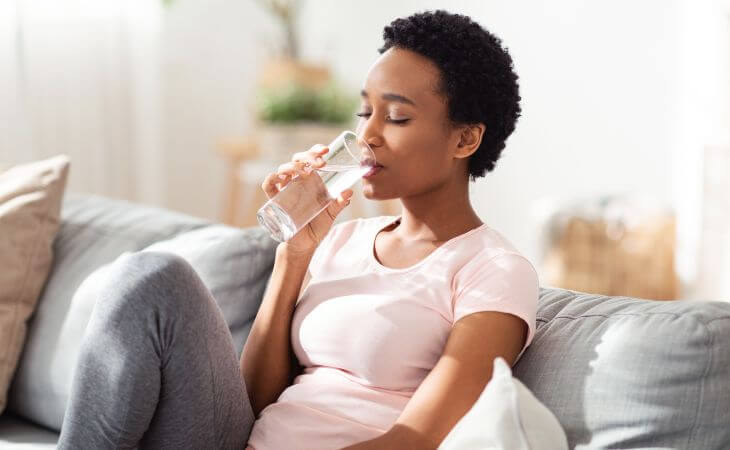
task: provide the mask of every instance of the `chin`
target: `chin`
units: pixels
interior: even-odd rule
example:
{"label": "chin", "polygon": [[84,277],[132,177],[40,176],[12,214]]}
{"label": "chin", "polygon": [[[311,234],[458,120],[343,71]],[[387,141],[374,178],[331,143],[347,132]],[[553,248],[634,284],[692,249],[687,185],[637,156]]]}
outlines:
{"label": "chin", "polygon": [[362,194],[366,199],[376,201],[381,201],[395,199],[401,198],[396,195],[389,195],[382,192],[378,192],[371,183],[363,183],[362,188]]}
{"label": "chin", "polygon": [[363,184],[362,189],[362,196],[369,200],[379,200],[375,195],[371,185],[370,186]]}
{"label": "chin", "polygon": [[383,200],[373,185],[369,182],[363,181],[362,186],[362,193],[364,198],[371,200]]}

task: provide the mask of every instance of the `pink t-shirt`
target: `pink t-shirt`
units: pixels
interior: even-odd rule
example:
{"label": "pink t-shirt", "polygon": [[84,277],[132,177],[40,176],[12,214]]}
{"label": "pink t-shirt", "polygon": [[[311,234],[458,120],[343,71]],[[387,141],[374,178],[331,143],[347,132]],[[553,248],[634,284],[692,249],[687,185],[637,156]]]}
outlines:
{"label": "pink t-shirt", "polygon": [[263,410],[254,425],[248,447],[256,450],[301,449],[336,449],[377,437],[391,428],[422,381],[439,360],[453,324],[462,317],[480,311],[497,311],[511,313],[523,319],[529,326],[526,348],[534,335],[539,285],[535,269],[505,238],[485,224],[448,241],[415,265],[401,269],[385,268],[374,256],[374,239],[377,233],[398,218],[389,216],[347,221],[334,226],[315,252],[309,267],[312,278],[298,300],[293,317],[291,335],[293,349],[304,370],[275,402]]}

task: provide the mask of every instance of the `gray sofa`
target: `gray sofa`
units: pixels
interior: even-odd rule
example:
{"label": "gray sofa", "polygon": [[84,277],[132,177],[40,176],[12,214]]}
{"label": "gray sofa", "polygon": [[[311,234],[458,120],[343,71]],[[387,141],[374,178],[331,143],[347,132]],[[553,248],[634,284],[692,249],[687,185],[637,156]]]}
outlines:
{"label": "gray sofa", "polygon": [[[533,343],[513,371],[559,419],[573,448],[641,448],[730,449],[730,304],[719,302],[658,302],[621,297],[607,297],[556,289],[541,289],[537,333]],[[92,196],[68,194],[63,207],[63,222],[55,243],[54,266],[29,327],[29,335],[10,391],[8,408],[0,418],[0,449],[54,448],[68,396],[74,361],[97,294],[95,280],[122,252],[146,250],[171,251],[189,260],[218,300],[240,352],[257,309],[272,266],[275,243],[260,228],[236,229],[168,211]]]}

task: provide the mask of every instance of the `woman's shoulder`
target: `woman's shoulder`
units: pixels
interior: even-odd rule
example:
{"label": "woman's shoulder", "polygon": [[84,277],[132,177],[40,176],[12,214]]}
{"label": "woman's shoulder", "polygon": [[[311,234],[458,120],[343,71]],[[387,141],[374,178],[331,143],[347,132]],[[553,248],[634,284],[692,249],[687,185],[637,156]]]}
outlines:
{"label": "woman's shoulder", "polygon": [[478,272],[488,270],[493,266],[499,266],[505,269],[520,266],[536,274],[537,272],[533,264],[507,237],[497,230],[486,225],[459,242],[460,252],[464,257],[461,272],[467,272],[474,271]]}
{"label": "woman's shoulder", "polygon": [[484,229],[482,233],[475,234],[474,239],[475,242],[472,242],[473,248],[487,250],[487,253],[498,254],[512,254],[521,255],[520,251],[517,248],[504,234],[495,229],[485,225]]}

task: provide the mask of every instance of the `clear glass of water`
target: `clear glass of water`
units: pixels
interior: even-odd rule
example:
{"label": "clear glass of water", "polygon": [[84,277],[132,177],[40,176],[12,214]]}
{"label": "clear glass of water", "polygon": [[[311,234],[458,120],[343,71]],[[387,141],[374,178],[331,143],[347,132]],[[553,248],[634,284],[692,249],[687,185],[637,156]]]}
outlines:
{"label": "clear glass of water", "polygon": [[267,230],[276,241],[284,242],[290,239],[323,210],[345,190],[352,186],[376,165],[374,154],[366,142],[360,139],[351,131],[344,131],[329,144],[327,153],[322,157],[326,165],[314,170],[311,174],[294,177],[279,193],[267,201],[257,212],[258,223]]}

